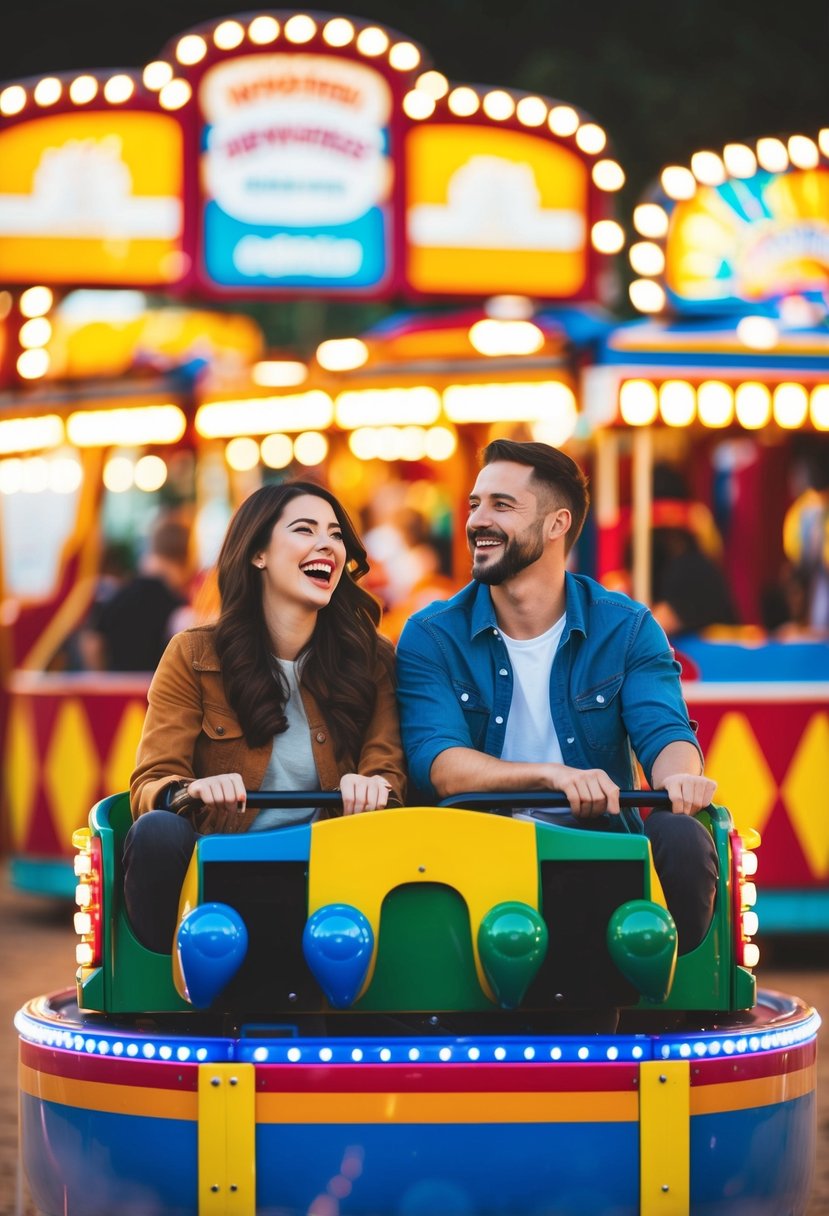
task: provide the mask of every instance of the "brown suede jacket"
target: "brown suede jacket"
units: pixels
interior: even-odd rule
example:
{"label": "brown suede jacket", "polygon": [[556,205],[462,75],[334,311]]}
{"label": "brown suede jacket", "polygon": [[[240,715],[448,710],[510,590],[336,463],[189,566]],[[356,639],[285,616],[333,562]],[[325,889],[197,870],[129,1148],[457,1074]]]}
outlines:
{"label": "brown suede jacket", "polygon": [[[148,693],[148,708],[131,783],[131,806],[134,819],[159,805],[165,787],[200,777],[238,771],[247,790],[259,790],[271,755],[272,742],[253,748],[247,744],[240,725],[225,696],[220,664],[214,643],[215,625],[191,628],[173,637],[156,671]],[[342,755],[320,707],[304,688],[302,693],[321,790],[335,790],[345,772],[384,776],[392,786],[388,804],[401,806],[405,797],[405,775],[393,676],[393,656],[380,654],[375,669],[377,696],[374,713],[366,730],[362,750],[358,756]],[[193,822],[199,832],[237,832],[249,829],[258,812],[251,809],[239,815],[201,810]],[[380,648],[390,644],[380,638]]]}

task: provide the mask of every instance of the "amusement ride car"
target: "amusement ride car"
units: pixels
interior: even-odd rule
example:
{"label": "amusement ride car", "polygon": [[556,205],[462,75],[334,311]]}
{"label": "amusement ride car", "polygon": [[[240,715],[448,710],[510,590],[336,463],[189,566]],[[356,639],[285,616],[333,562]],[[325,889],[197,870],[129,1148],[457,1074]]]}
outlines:
{"label": "amusement ride car", "polygon": [[[563,797],[547,793],[463,796],[439,807],[415,807],[259,832],[200,837],[181,894],[178,925],[169,955],[147,951],[132,933],[122,899],[122,845],[131,821],[128,794],[113,795],[92,808],[89,827],[76,832],[78,990],[33,999],[19,1012],[22,1157],[36,1209],[45,1216],[112,1216],[112,1212],[185,1216],[536,1216],[541,1213],[804,1214],[815,1152],[815,1061],[818,1014],[794,997],[756,990],[755,834],[737,835],[727,810],[712,805],[698,816],[714,839],[720,872],[713,920],[702,944],[681,956],[645,836],[564,828],[555,822]],[[338,794],[249,793],[253,806],[336,806]],[[623,804],[670,810],[665,793],[622,793]]]}

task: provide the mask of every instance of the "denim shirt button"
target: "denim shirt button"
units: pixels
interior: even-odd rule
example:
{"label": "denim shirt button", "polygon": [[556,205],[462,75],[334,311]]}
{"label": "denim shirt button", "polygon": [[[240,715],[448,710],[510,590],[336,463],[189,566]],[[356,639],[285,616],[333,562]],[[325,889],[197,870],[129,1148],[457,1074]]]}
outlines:
{"label": "denim shirt button", "polygon": [[605,698],[603,695],[599,694],[596,698],[597,703],[602,704],[605,702]]}
{"label": "denim shirt button", "polygon": [[504,677],[508,675],[508,669],[502,667],[499,671],[499,675]]}
{"label": "denim shirt button", "polygon": [[462,693],[460,698],[462,702],[467,702],[469,699],[469,694],[467,693]]}
{"label": "denim shirt button", "polygon": [[502,716],[496,716],[495,721],[498,725],[502,724],[504,720]]}
{"label": "denim shirt button", "polygon": [[574,742],[574,737],[568,737],[566,741],[567,741],[568,744],[573,744]]}
{"label": "denim shirt button", "polygon": [[500,637],[499,632],[497,628],[493,628],[492,632],[494,637]]}

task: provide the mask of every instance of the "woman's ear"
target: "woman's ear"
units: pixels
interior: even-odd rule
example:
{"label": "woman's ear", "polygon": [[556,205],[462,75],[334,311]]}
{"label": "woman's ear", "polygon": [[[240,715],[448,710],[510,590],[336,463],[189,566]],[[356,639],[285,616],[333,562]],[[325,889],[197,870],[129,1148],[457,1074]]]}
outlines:
{"label": "woman's ear", "polygon": [[260,553],[254,554],[251,561],[254,566],[260,570],[264,568],[265,564],[264,558],[261,552]]}

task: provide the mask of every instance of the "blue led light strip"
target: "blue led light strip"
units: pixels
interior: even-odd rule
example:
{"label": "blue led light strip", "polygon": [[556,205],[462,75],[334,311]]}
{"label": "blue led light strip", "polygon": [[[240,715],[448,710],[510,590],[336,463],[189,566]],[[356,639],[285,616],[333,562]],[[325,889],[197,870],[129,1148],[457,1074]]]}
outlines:
{"label": "blue led light strip", "polygon": [[758,1033],[746,1033],[745,1027],[733,1032],[700,1033],[694,1036],[591,1036],[585,1040],[575,1036],[520,1038],[515,1037],[358,1039],[230,1039],[126,1032],[124,1027],[112,1031],[99,1026],[71,1029],[41,1021],[20,1010],[14,1021],[20,1037],[27,1042],[82,1054],[132,1059],[199,1063],[216,1061],[305,1065],[485,1063],[572,1063],[635,1062],[664,1059],[709,1058],[721,1055],[754,1055],[802,1044],[815,1037],[822,1020],[813,1010],[792,1025]]}

